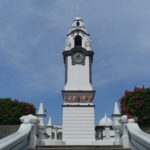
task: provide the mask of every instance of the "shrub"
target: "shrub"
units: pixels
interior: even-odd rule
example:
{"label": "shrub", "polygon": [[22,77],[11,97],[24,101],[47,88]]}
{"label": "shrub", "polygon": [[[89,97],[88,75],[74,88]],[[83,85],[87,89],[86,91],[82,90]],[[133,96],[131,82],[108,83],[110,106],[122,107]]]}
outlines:
{"label": "shrub", "polygon": [[9,98],[0,98],[0,124],[3,125],[8,125],[19,124],[21,123],[19,118],[24,115],[33,114],[35,114],[35,108],[33,104],[19,101],[15,99],[16,100],[13,100]]}
{"label": "shrub", "polygon": [[146,125],[150,124],[150,88],[141,87],[143,88],[141,88],[135,87],[133,91],[128,91],[127,89],[124,93],[124,96],[120,99],[121,113],[122,115],[126,115],[129,117],[127,118],[137,117],[137,122],[141,125]]}

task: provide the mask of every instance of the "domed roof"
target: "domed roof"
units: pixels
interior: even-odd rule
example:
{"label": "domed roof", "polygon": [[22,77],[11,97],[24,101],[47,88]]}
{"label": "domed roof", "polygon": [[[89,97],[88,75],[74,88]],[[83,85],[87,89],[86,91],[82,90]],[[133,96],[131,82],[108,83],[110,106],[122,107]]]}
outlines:
{"label": "domed roof", "polygon": [[76,17],[73,21],[72,26],[68,34],[72,33],[73,31],[80,30],[87,34],[89,33],[86,31],[83,19],[79,17]]}
{"label": "domed roof", "polygon": [[108,117],[106,113],[105,112],[105,116],[100,120],[98,125],[101,126],[112,126],[113,124],[112,120]]}
{"label": "domed roof", "polygon": [[81,28],[85,28],[85,26],[83,21],[84,20],[79,17],[77,17],[73,20],[72,27]]}
{"label": "domed roof", "polygon": [[83,19],[81,19],[81,18],[77,16],[77,18],[76,16],[74,20],[82,20],[83,21]]}

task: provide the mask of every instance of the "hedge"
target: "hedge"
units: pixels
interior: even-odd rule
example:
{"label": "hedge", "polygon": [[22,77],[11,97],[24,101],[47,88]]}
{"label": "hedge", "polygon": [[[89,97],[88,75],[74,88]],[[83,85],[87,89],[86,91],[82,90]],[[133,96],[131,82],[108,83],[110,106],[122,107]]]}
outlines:
{"label": "hedge", "polygon": [[21,123],[19,118],[24,115],[33,114],[34,116],[35,112],[35,108],[33,104],[19,101],[20,100],[13,100],[10,98],[0,98],[0,125],[14,125],[19,124]]}

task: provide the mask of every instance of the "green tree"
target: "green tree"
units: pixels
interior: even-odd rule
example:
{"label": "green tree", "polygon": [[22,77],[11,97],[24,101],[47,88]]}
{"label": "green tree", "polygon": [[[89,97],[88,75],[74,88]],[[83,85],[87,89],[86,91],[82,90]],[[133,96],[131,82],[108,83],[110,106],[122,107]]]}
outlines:
{"label": "green tree", "polygon": [[120,102],[121,109],[121,113],[122,115],[126,115],[129,117],[127,118],[137,117],[137,122],[141,125],[150,125],[150,88],[141,87],[143,88],[141,88],[135,87],[133,91],[128,91],[127,89],[124,93],[124,96],[119,100]]}
{"label": "green tree", "polygon": [[24,115],[33,114],[34,116],[35,112],[35,108],[33,104],[19,101],[20,100],[13,100],[9,98],[0,98],[0,124],[3,125],[8,125],[19,124],[21,123],[19,118]]}

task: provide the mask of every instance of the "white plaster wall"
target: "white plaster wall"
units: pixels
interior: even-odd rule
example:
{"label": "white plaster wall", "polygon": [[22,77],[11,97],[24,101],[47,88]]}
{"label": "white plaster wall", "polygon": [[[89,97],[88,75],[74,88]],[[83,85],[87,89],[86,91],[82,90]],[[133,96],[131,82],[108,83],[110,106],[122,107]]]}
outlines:
{"label": "white plaster wall", "polygon": [[43,139],[43,145],[48,145],[46,146],[53,145],[65,145],[65,144],[63,141],[59,140],[55,140],[47,139]]}
{"label": "white plaster wall", "polygon": [[52,127],[48,127],[46,128],[46,132],[50,137],[51,140],[52,136]]}
{"label": "white plaster wall", "polygon": [[92,90],[92,87],[90,83],[89,68],[89,58],[90,57],[86,56],[85,61],[85,65],[78,64],[74,65],[72,65],[71,55],[70,57],[69,55],[68,60],[68,69],[67,73],[68,79],[66,84],[64,90]]}
{"label": "white plaster wall", "polygon": [[42,127],[44,124],[44,118],[42,117],[38,117],[38,118],[40,122],[39,123]]}
{"label": "white plaster wall", "polygon": [[91,144],[91,142],[95,140],[95,130],[94,113],[94,107],[63,107],[63,141],[67,142],[65,143],[70,145],[74,144],[78,145],[79,144]]}

